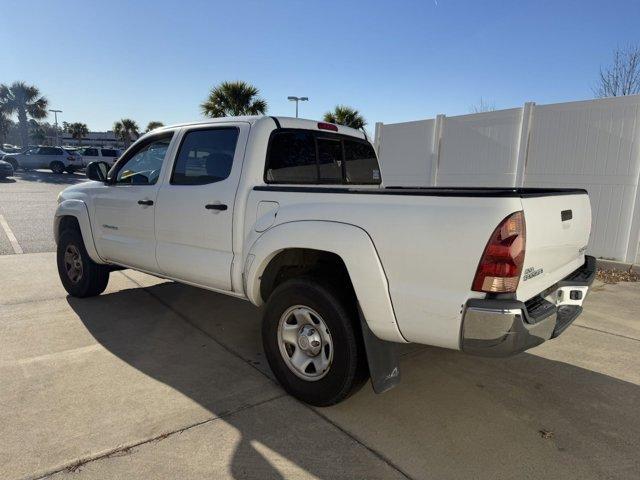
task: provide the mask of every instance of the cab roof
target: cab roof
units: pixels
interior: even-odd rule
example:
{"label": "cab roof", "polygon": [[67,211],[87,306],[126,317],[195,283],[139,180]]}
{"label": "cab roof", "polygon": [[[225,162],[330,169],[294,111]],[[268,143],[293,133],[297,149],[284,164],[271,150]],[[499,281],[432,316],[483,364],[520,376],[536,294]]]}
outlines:
{"label": "cab roof", "polygon": [[[227,117],[213,118],[200,121],[182,123],[158,128],[154,132],[189,126],[200,126],[213,125],[230,122],[246,122],[252,125],[262,121],[269,122],[273,122],[274,128],[285,128],[315,130],[322,131],[327,129],[320,128],[320,124],[326,124],[326,122],[315,120],[290,117],[270,116],[263,115],[261,116],[247,116]],[[362,139],[369,140],[363,131],[340,125],[336,125],[338,133],[351,136]]]}

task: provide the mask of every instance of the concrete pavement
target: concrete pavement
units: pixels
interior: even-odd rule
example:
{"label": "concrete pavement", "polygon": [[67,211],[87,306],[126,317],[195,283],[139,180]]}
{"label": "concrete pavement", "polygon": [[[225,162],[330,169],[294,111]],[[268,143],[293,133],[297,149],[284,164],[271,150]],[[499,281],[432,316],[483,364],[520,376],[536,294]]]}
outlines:
{"label": "concrete pavement", "polygon": [[3,478],[171,478],[516,478],[638,478],[640,474],[640,318],[640,284],[600,285],[587,300],[585,314],[559,338],[512,359],[485,359],[434,348],[404,348],[402,385],[383,395],[375,396],[368,385],[348,401],[331,408],[312,409],[286,396],[272,380],[260,347],[260,313],[248,303],[127,270],[113,274],[106,294],[85,300],[67,298],[58,281],[53,253],[0,256],[0,446],[0,469]]}
{"label": "concrete pavement", "polygon": [[[25,172],[20,170],[14,176],[0,181],[0,211],[20,247],[26,253],[55,251],[55,244],[52,237],[52,220],[57,204],[56,200],[58,193],[68,186],[86,181],[85,175],[81,173],[70,174],[66,173],[58,175],[46,170],[37,170]],[[16,253],[7,236],[7,231],[0,225],[0,255]]]}

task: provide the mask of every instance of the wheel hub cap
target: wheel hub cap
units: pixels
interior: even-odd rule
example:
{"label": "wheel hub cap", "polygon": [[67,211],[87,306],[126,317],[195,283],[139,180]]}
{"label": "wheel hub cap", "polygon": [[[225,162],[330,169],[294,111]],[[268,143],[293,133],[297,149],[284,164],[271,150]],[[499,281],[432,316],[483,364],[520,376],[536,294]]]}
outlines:
{"label": "wheel hub cap", "polygon": [[320,315],[311,308],[300,305],[296,305],[286,310],[281,316],[278,327],[278,344],[280,352],[285,363],[292,373],[301,378],[308,381],[315,381],[324,377],[329,371],[333,358],[333,343],[328,327]]}
{"label": "wheel hub cap", "polygon": [[83,270],[82,259],[80,253],[78,249],[75,245],[68,245],[65,251],[64,258],[64,263],[66,272],[69,279],[74,283],[76,283],[81,280],[83,274]]}

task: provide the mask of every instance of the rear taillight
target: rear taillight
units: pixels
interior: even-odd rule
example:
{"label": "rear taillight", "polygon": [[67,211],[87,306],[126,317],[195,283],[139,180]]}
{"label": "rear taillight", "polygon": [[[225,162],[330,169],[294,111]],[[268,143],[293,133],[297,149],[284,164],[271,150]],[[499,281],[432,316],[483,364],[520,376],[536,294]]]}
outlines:
{"label": "rear taillight", "polygon": [[473,281],[472,290],[481,292],[494,293],[511,293],[516,292],[524,261],[526,242],[526,231],[524,215],[523,211],[518,211],[508,216],[500,223],[491,236],[486,246],[480,261]]}

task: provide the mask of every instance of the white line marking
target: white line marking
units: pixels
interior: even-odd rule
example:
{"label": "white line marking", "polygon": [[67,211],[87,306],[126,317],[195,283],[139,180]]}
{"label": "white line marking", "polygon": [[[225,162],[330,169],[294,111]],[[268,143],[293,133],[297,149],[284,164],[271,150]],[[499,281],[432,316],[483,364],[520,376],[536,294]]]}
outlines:
{"label": "white line marking", "polygon": [[23,254],[23,251],[11,229],[8,223],[2,214],[0,214],[0,223],[10,242],[15,254]]}

